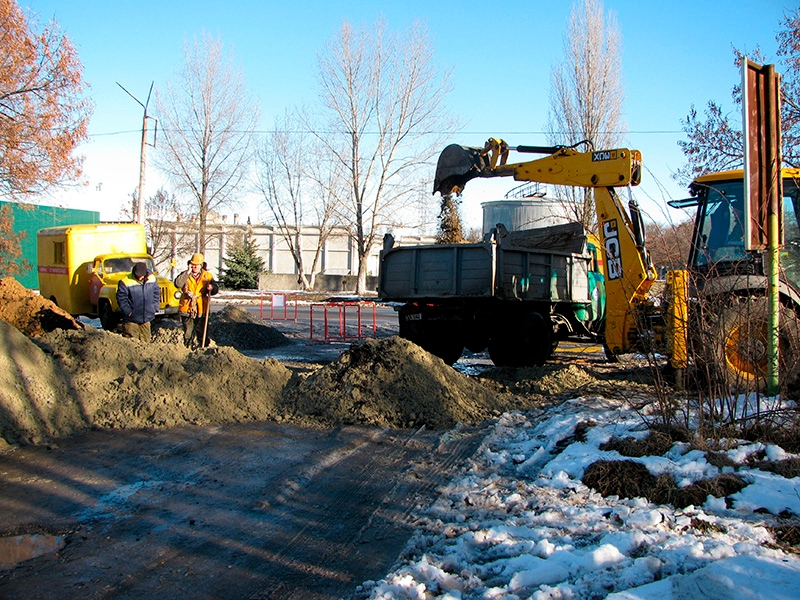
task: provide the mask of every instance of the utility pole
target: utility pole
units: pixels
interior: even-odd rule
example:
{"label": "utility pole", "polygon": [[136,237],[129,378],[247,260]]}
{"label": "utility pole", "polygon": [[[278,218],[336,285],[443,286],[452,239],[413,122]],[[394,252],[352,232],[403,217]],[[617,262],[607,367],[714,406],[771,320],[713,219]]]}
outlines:
{"label": "utility pole", "polygon": [[144,187],[145,179],[146,155],[148,118],[153,120],[155,124],[153,140],[152,146],[155,147],[155,138],[157,130],[157,121],[147,116],[147,109],[152,92],[154,81],[151,84],[147,99],[144,104],[120,84],[117,81],[117,85],[121,88],[139,104],[144,109],[143,118],[140,157],[140,170],[138,192],[138,216],[137,221],[144,226],[146,220]]}

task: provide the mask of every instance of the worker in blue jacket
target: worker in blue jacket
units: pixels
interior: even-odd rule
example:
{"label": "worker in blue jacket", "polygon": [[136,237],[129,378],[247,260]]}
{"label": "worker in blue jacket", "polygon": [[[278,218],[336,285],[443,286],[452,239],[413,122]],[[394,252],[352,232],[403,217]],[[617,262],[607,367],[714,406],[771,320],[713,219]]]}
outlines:
{"label": "worker in blue jacket", "polygon": [[148,271],[145,262],[136,262],[131,273],[119,282],[116,295],[117,301],[122,313],[122,322],[121,329],[124,336],[134,338],[146,342],[151,342],[151,323],[160,307],[160,290],[156,276]]}

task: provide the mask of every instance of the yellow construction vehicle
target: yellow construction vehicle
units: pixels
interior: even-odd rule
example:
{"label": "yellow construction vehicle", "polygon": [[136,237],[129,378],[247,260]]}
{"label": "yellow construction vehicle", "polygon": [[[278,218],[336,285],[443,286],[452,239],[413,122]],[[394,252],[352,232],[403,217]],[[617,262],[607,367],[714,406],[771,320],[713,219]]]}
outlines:
{"label": "yellow construction vehicle", "polygon": [[[694,180],[689,187],[691,198],[668,202],[674,208],[697,208],[687,269],[690,276],[689,342],[695,363],[713,377],[739,388],[761,387],[767,370],[768,308],[768,283],[766,250],[746,250],[745,240],[749,235],[749,229],[760,225],[744,220],[744,171],[740,169],[703,175]],[[800,310],[800,229],[797,224],[800,211],[799,169],[785,168],[781,170],[783,241],[780,256],[781,269],[778,287],[780,309],[779,366],[783,386],[795,384],[800,374],[800,330],[797,323]]]}

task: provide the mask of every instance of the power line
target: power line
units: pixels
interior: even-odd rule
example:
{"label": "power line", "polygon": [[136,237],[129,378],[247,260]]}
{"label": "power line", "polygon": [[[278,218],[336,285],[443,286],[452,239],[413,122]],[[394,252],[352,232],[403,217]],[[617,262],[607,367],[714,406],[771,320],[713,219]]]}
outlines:
{"label": "power line", "polygon": [[[564,134],[568,132],[522,131],[505,131],[501,132],[495,131],[431,131],[427,132],[419,132],[418,135],[443,135],[447,134],[495,136],[501,133],[505,135],[548,135],[552,133]],[[315,133],[329,135],[348,133],[343,131],[327,130],[279,130],[269,129],[267,130],[232,130],[228,133],[263,135],[280,133],[285,134],[308,134]],[[629,131],[599,132],[604,134],[627,135],[665,135],[686,134],[684,130],[640,130],[636,131]],[[136,133],[141,133],[141,130],[122,130],[111,132],[92,133],[87,137],[106,137]],[[183,132],[194,131],[190,129],[167,129],[162,127],[162,132],[178,131]],[[364,131],[364,135],[377,135],[381,133],[377,131]]]}

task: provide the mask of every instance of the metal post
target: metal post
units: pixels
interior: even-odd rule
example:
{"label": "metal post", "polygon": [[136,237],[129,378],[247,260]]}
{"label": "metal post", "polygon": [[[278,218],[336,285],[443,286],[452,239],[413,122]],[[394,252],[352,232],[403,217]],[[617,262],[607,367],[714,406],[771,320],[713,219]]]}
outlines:
{"label": "metal post", "polygon": [[140,157],[140,170],[138,192],[138,222],[143,225],[145,224],[146,215],[145,210],[145,203],[144,186],[145,178],[146,156],[147,122],[146,108],[143,117]]}
{"label": "metal post", "polygon": [[781,232],[782,190],[780,145],[781,141],[780,96],[780,80],[773,65],[766,65],[766,119],[773,143],[768,149],[767,154],[769,179],[768,226],[768,247],[769,265],[768,294],[770,303],[769,320],[770,337],[768,347],[767,394],[777,395],[779,388],[780,334],[780,293],[779,289]]}
{"label": "metal post", "polygon": [[142,132],[140,154],[140,168],[138,192],[138,210],[137,221],[144,226],[146,219],[144,185],[145,180],[146,160],[147,132],[147,119],[148,121],[147,108],[152,92],[154,81],[151,84],[147,99],[144,104],[120,84],[117,81],[117,85],[121,88],[139,104],[143,109],[143,117]]}

